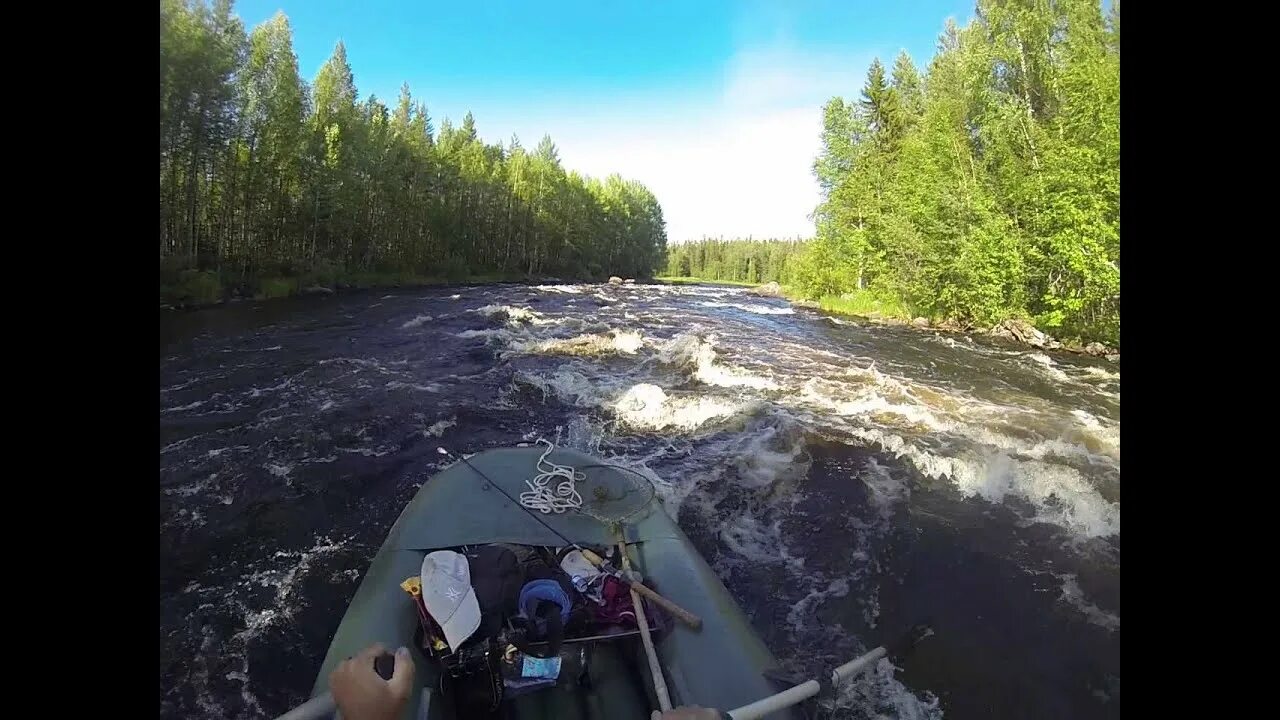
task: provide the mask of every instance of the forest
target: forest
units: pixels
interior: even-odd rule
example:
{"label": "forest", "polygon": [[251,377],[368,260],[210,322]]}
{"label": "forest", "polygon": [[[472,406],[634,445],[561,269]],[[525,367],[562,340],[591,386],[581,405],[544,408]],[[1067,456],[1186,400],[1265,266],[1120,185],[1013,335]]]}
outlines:
{"label": "forest", "polygon": [[1088,0],[981,0],[964,28],[947,20],[932,60],[921,70],[904,51],[888,67],[875,59],[858,97],[833,97],[822,109],[821,150],[812,167],[821,191],[812,241],[704,239],[668,247],[660,203],[644,185],[613,175],[601,180],[566,169],[550,136],[528,151],[516,137],[492,145],[480,139],[473,116],[436,123],[406,83],[390,105],[373,95],[361,100],[341,41],[311,83],[301,79],[288,20],[282,13],[247,32],[228,0],[162,0],[160,10],[160,278],[162,298],[180,305],[214,301],[230,292],[269,297],[319,285],[508,279],[601,280],[612,274],[645,278],[657,272],[715,280],[785,283],[793,297],[832,299],[977,327],[1019,317],[1059,337],[1120,343],[1119,2]]}
{"label": "forest", "polygon": [[601,181],[564,168],[553,140],[545,135],[531,151],[515,136],[505,145],[482,142],[470,112],[456,126],[446,117],[436,127],[426,105],[405,84],[390,105],[373,95],[359,100],[351,66],[341,41],[310,84],[300,77],[289,21],[282,13],[247,32],[228,0],[161,0],[160,8],[159,262],[162,298],[181,305],[214,301],[232,291],[266,297],[289,294],[311,285],[380,284],[397,281],[540,278],[603,279],[612,274],[644,278],[663,265],[666,239],[661,207],[652,193],[640,183],[612,175]]}
{"label": "forest", "polygon": [[949,20],[938,41],[937,52],[922,73],[903,52],[888,70],[878,59],[870,67],[860,98],[833,97],[823,108],[822,151],[813,165],[823,198],[815,213],[817,237],[789,266],[794,290],[807,297],[866,296],[909,308],[910,313],[983,326],[1018,316],[1057,336],[1118,344],[1120,320],[1120,13],[1118,0],[1111,0],[1105,13],[1097,0],[979,0],[974,19],[962,28]]}
{"label": "forest", "polygon": [[704,237],[700,240],[667,245],[666,276],[693,277],[705,280],[757,283],[776,282],[783,284],[790,282],[791,276],[790,268],[794,258],[805,245],[802,239],[729,239]]}

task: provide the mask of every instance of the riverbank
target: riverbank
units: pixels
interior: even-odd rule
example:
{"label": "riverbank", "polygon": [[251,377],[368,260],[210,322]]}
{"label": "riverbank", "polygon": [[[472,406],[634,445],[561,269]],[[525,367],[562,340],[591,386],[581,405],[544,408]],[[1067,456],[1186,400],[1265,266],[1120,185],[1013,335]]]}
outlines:
{"label": "riverbank", "polygon": [[684,285],[691,284],[720,285],[750,287],[760,286],[760,283],[756,283],[744,281],[722,280],[712,280],[691,276],[659,276],[654,278],[655,281],[664,284],[669,284]]}
{"label": "riverbank", "polygon": [[865,291],[840,295],[826,295],[815,300],[805,297],[792,287],[771,283],[753,284],[753,289],[749,291],[762,296],[785,298],[798,306],[853,318],[860,323],[896,326],[905,326],[974,335],[984,335],[1001,338],[1039,349],[1058,350],[1104,358],[1115,362],[1119,362],[1119,350],[1097,342],[1085,342],[1079,338],[1060,340],[1037,328],[1028,318],[1014,316],[1008,317],[988,328],[928,316],[915,310],[901,300]]}
{"label": "riverbank", "polygon": [[559,278],[536,278],[521,274],[488,273],[447,276],[420,275],[406,272],[374,273],[331,273],[311,272],[296,276],[273,276],[230,282],[223,279],[217,272],[186,270],[160,284],[160,309],[191,309],[247,300],[262,300],[304,295],[320,295],[352,290],[478,284],[559,282]]}

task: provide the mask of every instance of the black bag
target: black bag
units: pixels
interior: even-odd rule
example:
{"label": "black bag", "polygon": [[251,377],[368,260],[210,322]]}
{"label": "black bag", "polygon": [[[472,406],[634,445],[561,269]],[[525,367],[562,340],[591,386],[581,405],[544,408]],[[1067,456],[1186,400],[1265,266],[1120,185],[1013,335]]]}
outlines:
{"label": "black bag", "polygon": [[524,570],[516,555],[507,545],[484,545],[462,554],[468,559],[471,581],[481,613],[481,623],[474,636],[487,639],[496,637],[509,617],[516,613],[519,593],[524,583]]}

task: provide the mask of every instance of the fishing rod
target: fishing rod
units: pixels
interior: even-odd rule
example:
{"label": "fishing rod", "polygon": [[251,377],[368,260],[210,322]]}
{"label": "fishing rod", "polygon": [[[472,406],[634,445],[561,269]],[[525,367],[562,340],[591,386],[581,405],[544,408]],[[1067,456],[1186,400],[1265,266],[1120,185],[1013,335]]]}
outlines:
{"label": "fishing rod", "polygon": [[571,540],[539,517],[523,505],[497,483],[463,457],[454,454],[442,447],[437,447],[438,453],[461,461],[514,504],[569,546],[581,552],[584,557],[603,572],[616,578],[626,586],[652,601],[695,630],[700,629],[702,622],[699,617],[657,593],[640,582],[625,574],[601,556]]}

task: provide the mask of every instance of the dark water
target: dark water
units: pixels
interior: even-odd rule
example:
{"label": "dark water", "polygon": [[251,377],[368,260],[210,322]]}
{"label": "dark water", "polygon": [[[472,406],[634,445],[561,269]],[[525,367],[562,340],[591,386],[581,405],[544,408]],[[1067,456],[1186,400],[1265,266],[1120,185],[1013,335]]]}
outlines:
{"label": "dark water", "polygon": [[161,716],[270,718],[306,698],[330,638],[368,562],[404,504],[438,467],[437,444],[468,453],[543,437],[630,464],[651,474],[665,503],[742,605],[765,641],[789,669],[808,674],[896,636],[904,628],[927,619],[936,632],[895,669],[887,660],[826,706],[834,717],[1060,718],[1119,717],[1119,367],[1102,362],[902,328],[868,328],[727,288],[640,286],[490,287],[364,293],[243,305],[162,317],[160,358]]}

